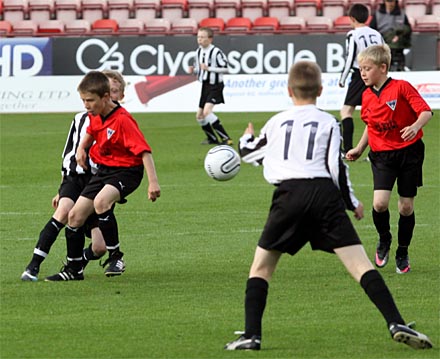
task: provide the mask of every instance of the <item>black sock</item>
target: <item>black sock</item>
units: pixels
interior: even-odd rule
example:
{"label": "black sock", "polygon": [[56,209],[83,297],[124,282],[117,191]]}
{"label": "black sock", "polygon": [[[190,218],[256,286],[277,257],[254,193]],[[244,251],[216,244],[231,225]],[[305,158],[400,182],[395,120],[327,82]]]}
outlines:
{"label": "black sock", "polygon": [[400,214],[398,225],[398,243],[399,247],[396,254],[399,257],[405,257],[408,253],[408,248],[411,242],[415,225],[415,216],[414,212],[408,216],[404,216]]}
{"label": "black sock", "polygon": [[109,253],[110,258],[113,253],[119,251],[119,239],[117,222],[112,209],[111,209],[101,214],[98,214],[99,226],[105,241],[107,250]]}
{"label": "black sock", "polygon": [[377,270],[370,270],[365,273],[361,278],[360,283],[362,287],[372,302],[374,303],[381,313],[386,321],[388,326],[392,323],[405,324],[389,290],[380,274]]}
{"label": "black sock", "polygon": [[353,142],[354,124],[353,119],[352,117],[349,117],[342,119],[342,134],[344,147],[344,151],[347,152],[351,149],[353,148]]}
{"label": "black sock", "polygon": [[85,242],[84,227],[73,227],[67,226],[65,231],[66,235],[67,247],[67,254],[69,266],[74,269],[78,271],[82,269],[82,255],[83,249]]}
{"label": "black sock", "polygon": [[102,256],[103,255],[98,256],[93,252],[92,248],[92,244],[91,244],[86,248],[84,248],[83,253],[83,259],[87,261],[97,260],[101,258]]}
{"label": "black sock", "polygon": [[59,233],[65,226],[52,217],[47,223],[40,233],[39,239],[34,250],[33,256],[31,261],[28,267],[33,267],[31,268],[39,267],[46,257],[50,250],[53,244],[56,240]]}
{"label": "black sock", "polygon": [[210,123],[206,123],[208,124],[201,126],[203,131],[204,131],[209,141],[214,142],[218,142],[217,138],[212,127]]}
{"label": "black sock", "polygon": [[222,125],[219,119],[217,119],[213,124],[212,122],[212,127],[213,127],[217,134],[221,139],[222,140],[226,140],[231,139]]}
{"label": "black sock", "polygon": [[262,330],[262,319],[264,311],[266,305],[266,301],[268,293],[268,282],[262,278],[254,277],[248,279],[247,283],[245,299],[245,336],[249,338],[254,335],[261,336]]}
{"label": "black sock", "polygon": [[384,243],[391,242],[392,234],[391,236],[390,229],[390,214],[388,208],[386,211],[382,212],[377,212],[377,211],[373,209],[372,214],[374,224],[379,235],[380,241]]}

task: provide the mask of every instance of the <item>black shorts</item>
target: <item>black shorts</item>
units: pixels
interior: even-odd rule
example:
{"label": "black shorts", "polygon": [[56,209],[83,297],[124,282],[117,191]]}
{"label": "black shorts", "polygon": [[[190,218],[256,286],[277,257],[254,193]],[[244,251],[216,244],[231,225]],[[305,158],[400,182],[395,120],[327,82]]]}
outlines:
{"label": "black shorts", "polygon": [[417,188],[423,186],[423,175],[422,168],[424,160],[425,147],[423,141],[420,140],[409,146],[398,150],[376,152],[370,151],[369,154],[373,176],[374,186],[374,190],[392,190],[397,179],[397,188],[398,194],[402,197],[411,198],[417,196]]}
{"label": "black shorts", "polygon": [[333,253],[335,248],[362,244],[346,212],[344,203],[340,192],[330,179],[301,179],[284,181],[274,192],[269,215],[258,245],[267,250],[275,250],[293,255],[297,252],[309,241],[313,250],[320,250]]}
{"label": "black shorts", "polygon": [[344,102],[344,105],[353,106],[358,106],[362,104],[362,95],[366,88],[365,84],[361,77],[359,69],[355,69],[351,76],[351,80],[348,86],[348,88]]}
{"label": "black shorts", "polygon": [[215,105],[218,104],[225,103],[223,95],[224,84],[220,83],[215,85],[211,85],[208,83],[203,82],[205,83],[202,83],[202,90],[200,99],[199,104],[199,108],[204,108],[205,104],[207,103],[211,103]]}
{"label": "black shorts", "polygon": [[73,201],[76,202],[84,188],[85,188],[91,177],[91,174],[82,174],[80,175],[73,175],[75,176],[68,175],[63,177],[63,180],[58,190],[59,198],[69,198]]}
{"label": "black shorts", "polygon": [[109,167],[100,165],[96,174],[91,179],[80,195],[93,200],[105,185],[111,185],[118,189],[120,193],[120,202],[125,203],[125,197],[132,193],[132,192],[138,188],[142,180],[144,170],[143,166],[127,167]]}

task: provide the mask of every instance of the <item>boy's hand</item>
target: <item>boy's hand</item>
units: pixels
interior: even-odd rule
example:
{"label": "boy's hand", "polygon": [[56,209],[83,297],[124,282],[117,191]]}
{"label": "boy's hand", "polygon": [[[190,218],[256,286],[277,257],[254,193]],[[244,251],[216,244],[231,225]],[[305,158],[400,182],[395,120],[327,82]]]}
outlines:
{"label": "boy's hand", "polygon": [[249,122],[247,127],[244,132],[244,134],[251,134],[253,137],[254,133],[254,128],[252,123],[250,122]]}
{"label": "boy's hand", "polygon": [[148,199],[152,201],[153,202],[155,202],[157,198],[159,198],[161,193],[159,185],[156,183],[150,183],[148,187]]}
{"label": "boy's hand", "polygon": [[356,161],[362,154],[363,153],[356,148],[354,148],[350,150],[345,154],[345,158],[350,161]]}
{"label": "boy's hand", "polygon": [[87,159],[87,155],[85,150],[80,148],[78,148],[76,155],[76,160],[78,165],[82,167],[83,169],[87,170],[88,168],[86,161]]}
{"label": "boy's hand", "polygon": [[52,206],[55,210],[58,206],[59,200],[59,194],[57,194],[52,200]]}
{"label": "boy's hand", "polygon": [[409,141],[415,138],[419,130],[420,129],[413,125],[403,128],[400,132],[401,132],[401,138],[405,141]]}
{"label": "boy's hand", "polygon": [[361,220],[364,216],[364,207],[362,203],[363,202],[359,202],[358,207],[354,209],[354,216],[357,220]]}

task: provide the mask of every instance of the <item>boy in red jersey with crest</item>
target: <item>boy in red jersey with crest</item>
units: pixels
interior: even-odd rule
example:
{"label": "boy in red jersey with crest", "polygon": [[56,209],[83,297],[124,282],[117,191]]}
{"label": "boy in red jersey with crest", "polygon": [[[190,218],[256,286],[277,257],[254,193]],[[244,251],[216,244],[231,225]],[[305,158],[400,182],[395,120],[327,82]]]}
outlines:
{"label": "boy in red jersey with crest", "polygon": [[117,224],[113,211],[116,202],[125,202],[125,198],[141,184],[144,168],[148,177],[148,198],[154,202],[160,195],[160,189],[150,148],[133,117],[122,107],[117,103],[113,102],[110,97],[110,84],[108,79],[102,72],[92,71],[85,76],[78,87],[78,91],[90,118],[90,124],[84,137],[78,147],[76,154],[77,163],[83,168],[87,168],[86,157],[86,150],[91,146],[89,154],[92,161],[98,165],[97,172],[86,186],[68,216],[68,223],[66,227],[67,253],[67,263],[59,273],[46,278],[47,281],[84,280],[83,272],[82,253],[85,239],[83,225],[90,214],[96,212],[98,219],[98,224],[104,238],[109,257],[104,265],[109,264],[104,275],[109,276],[121,275],[125,270],[125,264],[123,260],[123,254],[120,250]]}
{"label": "boy in red jersey with crest", "polygon": [[389,203],[394,184],[397,180],[399,220],[398,225],[398,246],[395,257],[397,273],[406,273],[410,271],[408,248],[412,238],[415,225],[414,204],[414,199],[417,193],[417,188],[423,185],[422,176],[422,168],[424,157],[424,144],[422,140],[423,133],[422,128],[432,117],[431,109],[414,87],[405,80],[396,80],[387,76],[391,60],[391,53],[388,45],[375,45],[367,48],[359,54],[358,59],[362,78],[368,88],[363,95],[362,101],[361,118],[367,125],[357,146],[348,152],[346,156],[348,160],[357,160],[369,144],[370,148],[369,157],[371,164],[374,183],[373,210],[373,219],[379,238],[375,258],[375,265],[380,268],[385,266],[388,261],[391,242]]}

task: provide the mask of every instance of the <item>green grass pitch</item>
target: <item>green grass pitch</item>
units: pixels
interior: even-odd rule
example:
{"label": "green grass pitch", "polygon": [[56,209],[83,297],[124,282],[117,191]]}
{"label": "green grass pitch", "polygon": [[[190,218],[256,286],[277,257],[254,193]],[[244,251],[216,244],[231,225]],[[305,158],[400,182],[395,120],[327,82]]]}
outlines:
{"label": "green grass pitch", "polygon": [[[383,318],[334,255],[311,251],[308,245],[295,257],[284,256],[271,283],[263,326],[263,346],[260,352],[225,352],[223,345],[234,338],[234,330],[243,330],[244,287],[256,243],[267,215],[273,188],[263,180],[261,168],[244,165],[236,178],[227,182],[215,182],[204,173],[203,160],[208,147],[199,145],[203,135],[192,114],[139,114],[135,116],[153,149],[162,195],[155,204],[146,199],[146,179],[137,191],[128,198],[128,203],[117,207],[121,244],[128,268],[121,277],[106,278],[96,262],[89,263],[83,282],[49,283],[41,279],[60,270],[66,253],[64,233],[59,236],[41,269],[40,279],[37,283],[21,282],[20,276],[30,258],[40,231],[52,214],[51,202],[60,182],[60,157],[73,114],[0,115],[1,176],[0,219],[1,358],[315,358],[320,359],[439,358],[440,336],[439,313],[440,282],[439,207],[440,140],[439,110],[435,115],[425,129],[426,159],[424,167],[424,185],[416,199],[416,227],[410,255],[413,271],[407,275],[396,275],[393,260],[381,271],[405,319],[417,322],[417,328],[431,337],[436,348],[429,351],[417,351],[391,340]],[[372,181],[369,162],[360,161],[350,164],[351,178],[357,195],[365,206],[365,219],[355,223],[370,257],[375,254],[376,236],[371,217]],[[249,121],[259,130],[271,113],[220,113],[221,120],[236,142]],[[392,231],[397,236],[397,198],[394,193],[391,203]],[[359,137],[363,128],[357,111],[355,142]]]}

